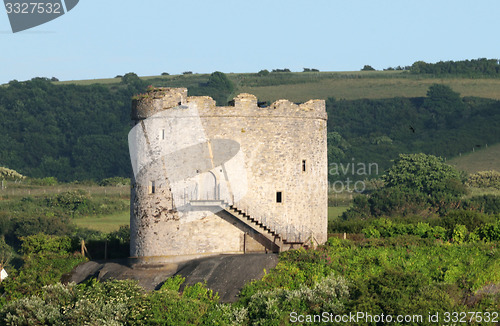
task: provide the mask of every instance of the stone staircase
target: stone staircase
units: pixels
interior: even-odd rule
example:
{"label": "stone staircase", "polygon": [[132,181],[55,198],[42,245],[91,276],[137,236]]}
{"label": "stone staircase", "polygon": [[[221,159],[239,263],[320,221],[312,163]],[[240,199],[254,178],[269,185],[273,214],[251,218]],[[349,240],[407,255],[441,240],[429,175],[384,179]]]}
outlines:
{"label": "stone staircase", "polygon": [[253,229],[272,243],[275,251],[279,252],[299,248],[305,244],[302,242],[294,241],[290,241],[285,238],[275,230],[261,221],[249,215],[245,212],[239,209],[233,205],[227,205],[223,206],[224,210],[236,218],[240,221],[248,226]]}
{"label": "stone staircase", "polygon": [[271,226],[266,224],[262,220],[250,215],[244,211],[235,206],[230,204],[223,200],[190,200],[189,204],[194,207],[220,207],[224,211],[232,216],[253,230],[258,234],[265,239],[267,244],[265,246],[267,249],[273,252],[279,252],[302,247],[309,248],[308,243],[311,241],[300,241],[300,239],[288,239]]}

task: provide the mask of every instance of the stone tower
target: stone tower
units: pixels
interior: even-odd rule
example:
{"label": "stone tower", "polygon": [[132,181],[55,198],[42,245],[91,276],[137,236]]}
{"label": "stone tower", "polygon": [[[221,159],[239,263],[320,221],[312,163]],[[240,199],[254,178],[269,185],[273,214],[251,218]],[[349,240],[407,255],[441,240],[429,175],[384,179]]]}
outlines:
{"label": "stone tower", "polygon": [[283,100],[278,100],[268,107],[259,107],[255,95],[241,94],[234,98],[234,106],[217,107],[211,97],[187,97],[187,88],[153,88],[133,101],[132,110],[133,127],[129,135],[130,153],[134,172],[131,194],[131,257],[156,257],[167,260],[178,260],[223,253],[241,253],[255,251],[281,251],[305,245],[317,245],[327,240],[327,137],[325,101],[315,99],[299,105]]}

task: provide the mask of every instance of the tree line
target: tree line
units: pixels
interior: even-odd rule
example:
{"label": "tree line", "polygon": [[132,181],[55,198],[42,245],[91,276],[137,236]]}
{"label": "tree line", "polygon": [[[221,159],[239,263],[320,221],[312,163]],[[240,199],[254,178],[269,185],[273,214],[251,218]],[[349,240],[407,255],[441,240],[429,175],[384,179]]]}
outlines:
{"label": "tree line", "polygon": [[[88,180],[101,180],[108,177],[120,176],[126,177],[131,174],[127,137],[130,127],[131,96],[145,91],[148,84],[132,72],[121,77],[121,83],[108,85],[97,84],[89,85],[57,85],[47,78],[37,78],[24,82],[12,81],[5,87],[0,87],[0,131],[0,165],[18,171],[24,175],[39,178],[52,176],[61,181]],[[195,85],[189,89],[191,95],[210,95],[221,105],[227,104],[227,100],[234,88],[231,81],[222,73],[216,72],[210,76],[208,82]]]}
{"label": "tree line", "polygon": [[[132,72],[123,76],[120,83],[107,85],[65,85],[55,84],[46,78],[37,78],[24,82],[11,81],[8,86],[0,88],[0,131],[0,165],[18,171],[24,175],[40,178],[52,176],[61,181],[96,180],[117,176],[127,177],[131,173],[128,150],[127,135],[130,129],[130,105],[132,95],[146,91],[147,84]],[[377,162],[380,173],[390,166],[391,162],[398,154],[420,152],[447,157],[452,157],[479,147],[500,142],[500,101],[469,97],[463,98],[446,85],[433,85],[424,98],[404,98],[347,100],[327,98],[327,110],[330,118],[328,122],[328,158],[330,163],[353,162]],[[211,95],[219,105],[227,105],[227,101],[234,95],[235,87],[225,74],[217,71],[202,81],[188,85],[190,95]]]}
{"label": "tree line", "polygon": [[[425,98],[405,98],[346,100],[328,99],[326,103],[328,115],[328,162],[333,163],[374,162],[378,164],[380,174],[387,169],[400,153],[426,153],[448,158],[483,147],[500,141],[500,101],[471,97],[462,98],[448,86],[437,84],[430,87]],[[340,179],[346,176],[331,175],[331,180]],[[364,175],[354,177],[367,178]]]}

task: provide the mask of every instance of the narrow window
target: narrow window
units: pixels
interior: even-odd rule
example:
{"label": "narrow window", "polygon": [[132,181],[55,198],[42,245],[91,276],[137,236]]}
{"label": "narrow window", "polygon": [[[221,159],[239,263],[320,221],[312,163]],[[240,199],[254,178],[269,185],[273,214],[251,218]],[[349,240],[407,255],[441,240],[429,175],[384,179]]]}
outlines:
{"label": "narrow window", "polygon": [[161,129],[160,134],[160,138],[161,140],[165,140],[165,129]]}
{"label": "narrow window", "polygon": [[302,172],[306,172],[306,160],[302,160]]}
{"label": "narrow window", "polygon": [[154,194],[156,189],[155,188],[155,181],[150,181],[149,183],[148,190],[149,194]]}
{"label": "narrow window", "polygon": [[276,193],[276,202],[278,203],[282,203],[282,193],[283,192],[279,191],[277,192]]}

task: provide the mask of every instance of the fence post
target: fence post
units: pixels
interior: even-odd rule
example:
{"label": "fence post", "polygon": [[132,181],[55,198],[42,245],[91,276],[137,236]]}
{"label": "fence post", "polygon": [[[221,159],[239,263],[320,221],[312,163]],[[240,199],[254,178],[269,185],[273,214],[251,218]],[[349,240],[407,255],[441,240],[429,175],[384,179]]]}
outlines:
{"label": "fence post", "polygon": [[104,245],[104,259],[107,260],[107,254],[108,246],[108,242],[106,239]]}

